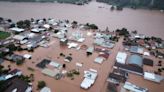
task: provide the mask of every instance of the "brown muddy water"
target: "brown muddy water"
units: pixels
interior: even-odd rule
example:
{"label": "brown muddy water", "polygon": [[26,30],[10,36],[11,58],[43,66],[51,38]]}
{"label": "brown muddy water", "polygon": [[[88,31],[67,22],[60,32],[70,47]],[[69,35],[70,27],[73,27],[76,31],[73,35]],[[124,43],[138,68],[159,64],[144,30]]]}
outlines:
{"label": "brown muddy water", "polygon": [[138,30],[139,33],[148,34],[146,35],[156,36],[164,38],[164,14],[159,11],[155,10],[146,10],[142,9],[134,10],[125,8],[123,11],[110,11],[110,6],[106,4],[93,1],[92,2],[88,4],[83,6],[79,6],[70,4],[47,3],[18,3],[4,2],[0,2],[0,15],[1,17],[10,18],[14,20],[27,19],[34,17],[32,18],[50,18],[63,19],[76,20],[80,22],[81,23],[87,23],[85,22],[93,23],[97,24],[102,30],[106,28],[108,26],[110,30],[115,30],[113,29],[125,27],[129,29],[130,30]]}

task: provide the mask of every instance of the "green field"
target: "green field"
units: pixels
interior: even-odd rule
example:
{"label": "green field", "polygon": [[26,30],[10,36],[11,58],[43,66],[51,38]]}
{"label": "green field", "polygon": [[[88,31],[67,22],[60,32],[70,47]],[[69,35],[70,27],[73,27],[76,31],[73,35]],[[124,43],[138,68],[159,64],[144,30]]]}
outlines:
{"label": "green field", "polygon": [[2,40],[8,38],[11,34],[7,32],[0,31],[0,40]]}

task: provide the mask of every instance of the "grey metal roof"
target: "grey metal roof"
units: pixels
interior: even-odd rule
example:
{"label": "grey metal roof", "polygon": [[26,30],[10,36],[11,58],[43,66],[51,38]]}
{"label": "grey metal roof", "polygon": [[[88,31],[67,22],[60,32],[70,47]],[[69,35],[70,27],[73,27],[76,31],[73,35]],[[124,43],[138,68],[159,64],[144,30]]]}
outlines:
{"label": "grey metal roof", "polygon": [[138,46],[131,46],[130,51],[130,52],[137,53],[138,51]]}
{"label": "grey metal roof", "polygon": [[143,58],[141,56],[137,55],[133,54],[135,55],[131,55],[128,59],[128,64],[138,65],[138,66],[142,67],[143,63]]}

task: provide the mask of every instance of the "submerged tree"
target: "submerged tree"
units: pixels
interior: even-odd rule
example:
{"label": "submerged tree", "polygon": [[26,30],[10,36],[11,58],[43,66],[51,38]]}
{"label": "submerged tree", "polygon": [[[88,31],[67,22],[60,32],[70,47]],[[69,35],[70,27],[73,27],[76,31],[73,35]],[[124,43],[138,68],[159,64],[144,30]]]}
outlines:
{"label": "submerged tree", "polygon": [[46,83],[43,81],[38,81],[38,83],[37,88],[40,89],[41,89],[46,86]]}

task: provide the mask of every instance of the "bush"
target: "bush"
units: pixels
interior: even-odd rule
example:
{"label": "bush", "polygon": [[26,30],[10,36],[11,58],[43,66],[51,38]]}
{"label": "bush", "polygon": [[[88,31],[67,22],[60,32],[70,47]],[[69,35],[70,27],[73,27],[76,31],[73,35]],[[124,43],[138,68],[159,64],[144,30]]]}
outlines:
{"label": "bush", "polygon": [[36,70],[30,67],[26,68],[30,71],[32,71],[32,72]]}
{"label": "bush", "polygon": [[80,72],[76,70],[72,70],[73,74],[78,75],[80,75]]}
{"label": "bush", "polygon": [[30,77],[26,75],[27,76],[22,75],[18,77],[20,78],[20,79],[27,82],[31,82]]}
{"label": "bush", "polygon": [[21,65],[25,62],[21,60],[17,60],[16,63],[17,65]]}
{"label": "bush", "polygon": [[73,77],[73,73],[72,72],[68,72],[67,75],[67,77]]}
{"label": "bush", "polygon": [[38,81],[38,86],[37,84],[38,89],[41,89],[46,86],[46,83],[43,81]]}
{"label": "bush", "polygon": [[85,26],[86,27],[89,29],[93,29],[94,30],[98,29],[98,26],[94,24],[92,24],[86,23]]}

